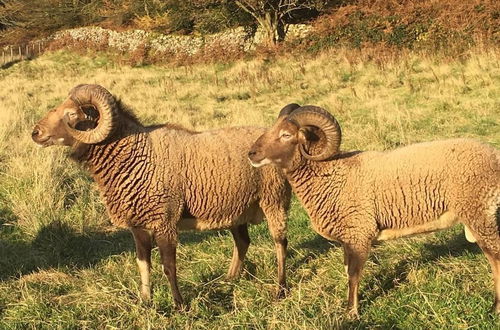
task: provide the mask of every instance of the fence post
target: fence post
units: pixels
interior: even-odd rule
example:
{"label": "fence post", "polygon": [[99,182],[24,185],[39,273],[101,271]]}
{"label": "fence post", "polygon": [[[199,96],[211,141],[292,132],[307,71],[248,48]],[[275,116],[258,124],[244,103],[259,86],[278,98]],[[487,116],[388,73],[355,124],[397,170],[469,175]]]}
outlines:
{"label": "fence post", "polygon": [[10,46],[10,60],[12,63],[13,59],[13,46]]}

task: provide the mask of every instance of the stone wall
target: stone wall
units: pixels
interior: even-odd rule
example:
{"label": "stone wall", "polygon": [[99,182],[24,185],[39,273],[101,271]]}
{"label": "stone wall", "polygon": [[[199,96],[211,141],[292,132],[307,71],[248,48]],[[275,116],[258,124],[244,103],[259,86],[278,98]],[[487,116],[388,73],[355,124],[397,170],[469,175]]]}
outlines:
{"label": "stone wall", "polygon": [[[83,27],[62,31],[57,33],[51,38],[55,41],[62,39],[69,39],[77,43],[94,44],[104,48],[110,48],[125,52],[132,52],[136,50],[140,47],[147,47],[151,52],[160,54],[167,53],[191,55],[195,55],[205,48],[216,45],[223,45],[244,51],[248,51],[254,49],[256,45],[263,41],[264,34],[258,29],[254,36],[250,36],[241,28],[232,29],[212,35],[198,36],[167,35],[139,30],[132,30],[120,32],[99,27]],[[287,39],[302,38],[310,32],[310,26],[303,24],[289,25]]]}

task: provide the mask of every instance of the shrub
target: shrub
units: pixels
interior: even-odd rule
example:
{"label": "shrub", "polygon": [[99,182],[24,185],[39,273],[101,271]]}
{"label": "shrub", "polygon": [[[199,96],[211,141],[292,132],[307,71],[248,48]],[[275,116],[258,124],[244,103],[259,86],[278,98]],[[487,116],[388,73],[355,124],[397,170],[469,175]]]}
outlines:
{"label": "shrub", "polygon": [[432,51],[444,52],[450,55],[458,54],[478,44],[496,44],[499,40],[498,19],[500,15],[500,8],[495,0],[474,0],[470,1],[452,0],[440,0],[417,2],[409,0],[360,0],[339,8],[327,15],[321,16],[314,24],[315,30],[310,36],[307,43],[308,50],[314,52],[323,48],[346,46],[352,48],[360,48],[368,44],[380,44],[401,49]]}

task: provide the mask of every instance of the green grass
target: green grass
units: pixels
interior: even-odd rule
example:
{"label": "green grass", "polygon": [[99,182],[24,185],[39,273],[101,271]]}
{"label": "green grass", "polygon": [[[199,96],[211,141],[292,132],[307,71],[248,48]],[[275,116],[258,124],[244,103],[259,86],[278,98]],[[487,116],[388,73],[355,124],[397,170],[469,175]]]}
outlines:
{"label": "green grass", "polygon": [[500,148],[500,57],[495,53],[473,53],[467,61],[446,62],[439,59],[411,56],[379,66],[369,63],[352,63],[343,51],[311,58],[280,59],[273,62],[257,60],[212,66],[164,67],[154,66],[135,68],[120,66],[104,55],[92,59],[65,52],[47,54],[35,60],[22,62],[0,72],[0,328],[12,329],[39,328],[210,328],[406,328],[417,329],[440,328],[499,328],[499,318],[488,313],[493,300],[493,285],[488,263],[476,245],[467,243],[460,227],[429,235],[391,241],[375,246],[366,266],[361,285],[360,320],[348,320],[345,315],[347,284],[340,245],[326,241],[311,230],[307,216],[295,199],[290,212],[287,270],[290,293],[286,299],[275,301],[276,271],[274,248],[265,224],[250,227],[252,242],[241,278],[231,282],[224,278],[231,257],[232,239],[227,232],[181,233],[178,255],[178,273],[181,292],[191,308],[185,313],[174,312],[169,287],[162,273],[157,249],[153,251],[153,302],[149,306],[139,301],[139,277],[131,234],[111,228],[95,185],[81,168],[68,159],[64,148],[39,149],[30,139],[31,127],[44,113],[62,101],[72,86],[81,83],[100,83],[133,107],[144,123],[175,122],[197,130],[234,125],[270,125],[283,105],[294,102],[320,105],[330,110],[338,119],[343,129],[343,149],[385,149],[420,141],[462,136],[475,138]]}

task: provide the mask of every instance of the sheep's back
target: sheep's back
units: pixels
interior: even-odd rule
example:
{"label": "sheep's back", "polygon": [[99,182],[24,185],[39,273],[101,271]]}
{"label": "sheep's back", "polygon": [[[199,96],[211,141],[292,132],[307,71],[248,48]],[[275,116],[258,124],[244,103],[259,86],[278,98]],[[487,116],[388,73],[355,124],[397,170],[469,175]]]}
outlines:
{"label": "sheep's back", "polygon": [[374,202],[375,212],[378,216],[378,222],[384,227],[400,228],[433,220],[445,212],[450,210],[459,213],[465,207],[464,202],[476,204],[468,207],[484,207],[494,194],[499,194],[500,175],[498,151],[492,147],[469,139],[455,139],[449,140],[421,143],[412,145],[383,153],[366,154],[366,165],[364,174],[367,179],[368,189],[372,191]]}

